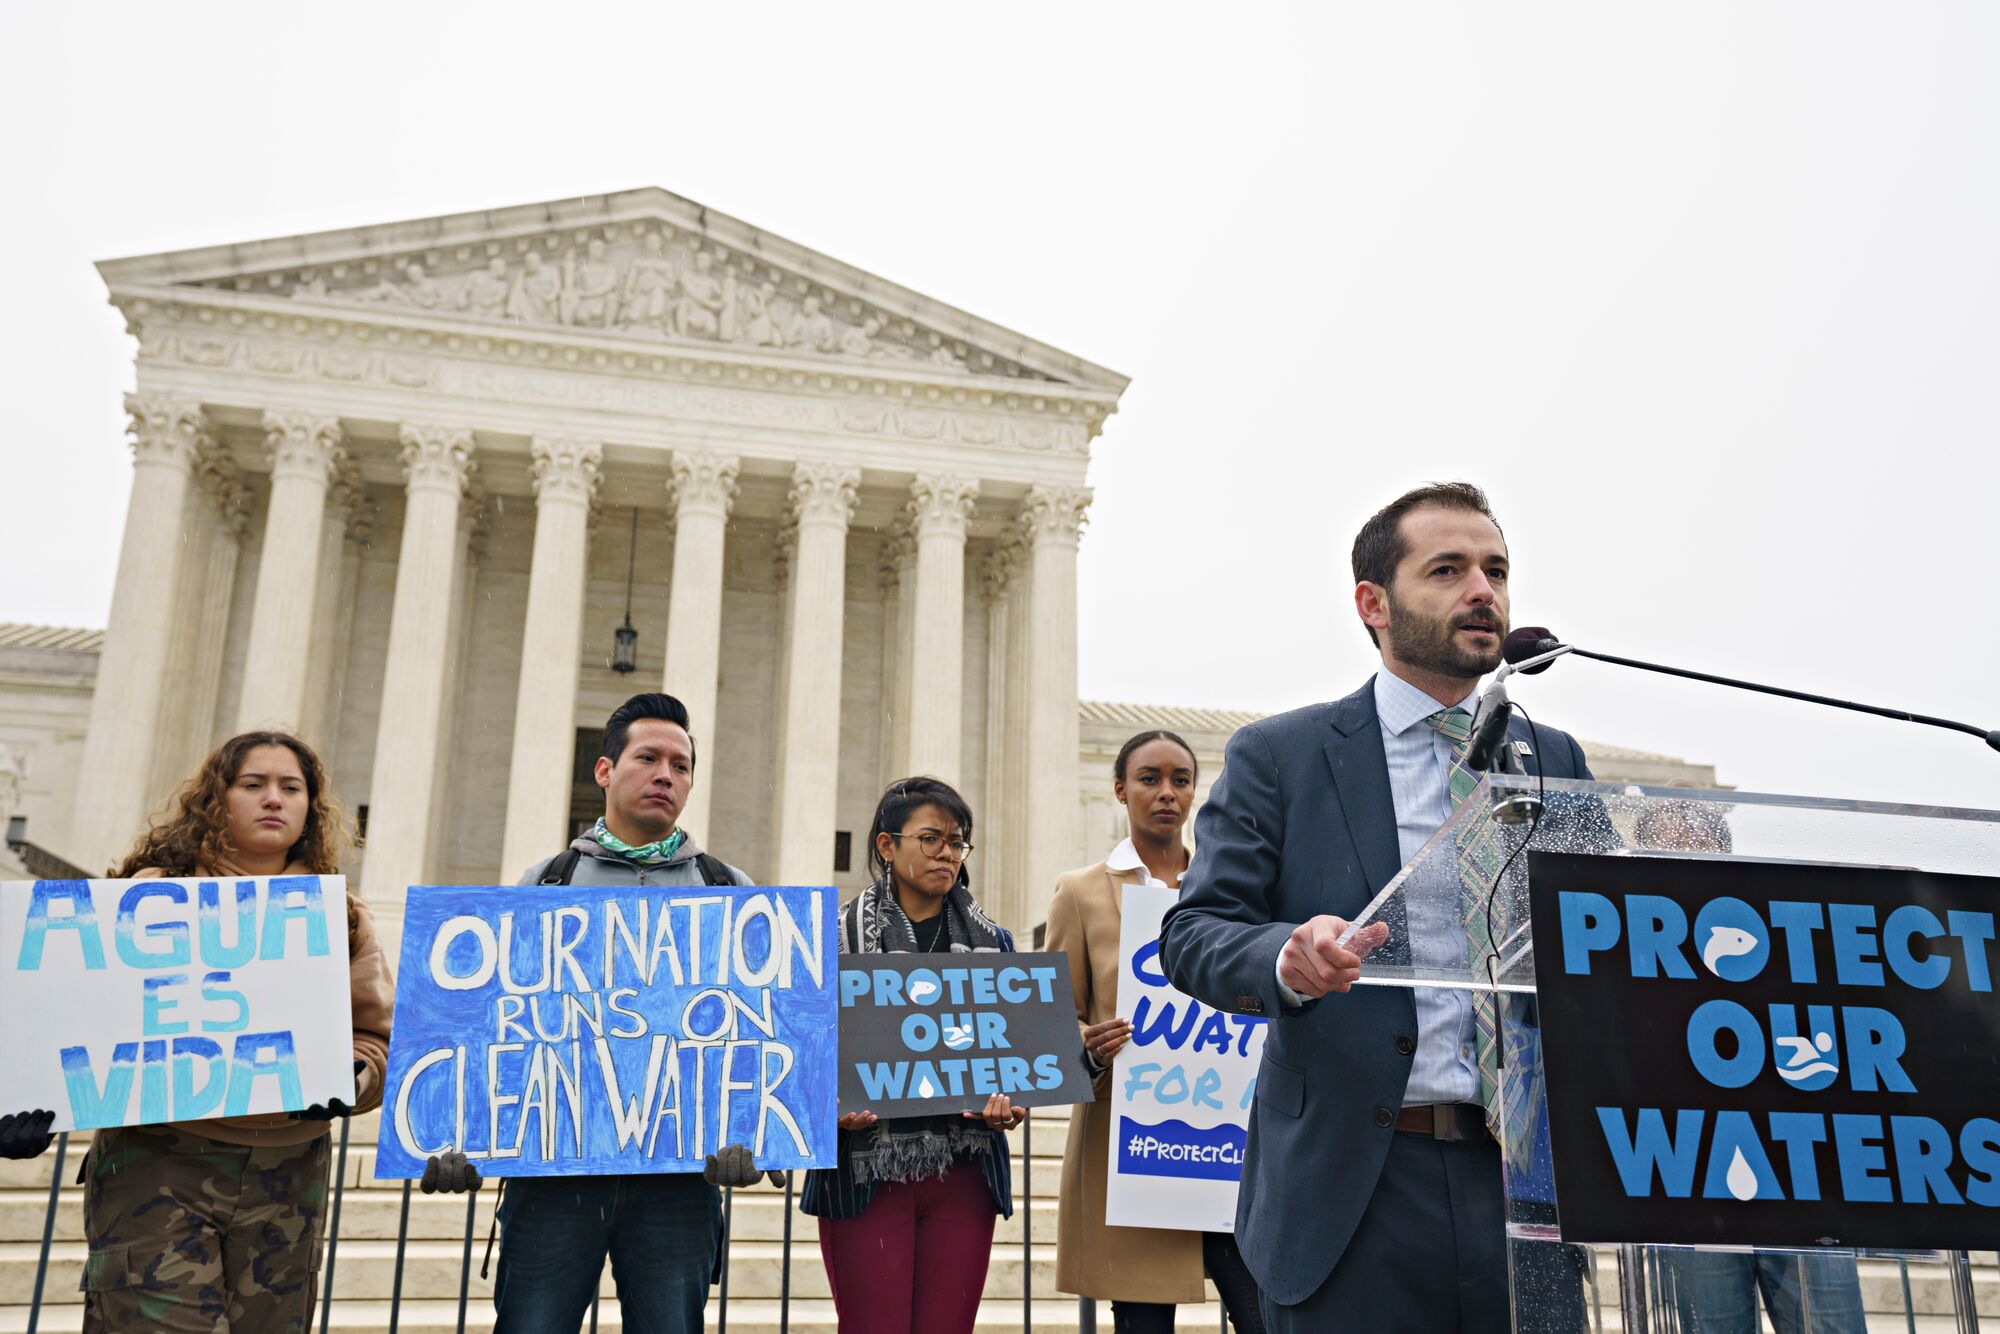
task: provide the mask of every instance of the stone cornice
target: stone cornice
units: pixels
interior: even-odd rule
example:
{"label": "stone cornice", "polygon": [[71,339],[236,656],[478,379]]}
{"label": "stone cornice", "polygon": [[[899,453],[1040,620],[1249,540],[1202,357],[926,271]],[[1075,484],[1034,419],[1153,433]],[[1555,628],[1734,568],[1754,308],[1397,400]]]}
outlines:
{"label": "stone cornice", "polygon": [[694,242],[725,260],[731,256],[787,273],[840,299],[923,327],[1040,375],[1109,392],[1113,401],[1128,383],[1126,377],[668,192],[650,188],[612,194],[101,262],[98,270],[111,288],[219,282],[267,291],[287,290],[306,270],[322,277],[345,265],[364,275],[405,264],[464,268],[524,253],[536,242],[551,253],[589,242],[651,231]]}
{"label": "stone cornice", "polygon": [[[346,306],[332,309],[282,298],[190,287],[114,288],[112,298],[140,343],[140,359],[352,383],[375,382],[409,389],[452,390],[481,376],[483,367],[543,370],[571,379],[577,371],[611,373],[627,381],[800,392],[827,398],[841,429],[936,438],[941,429],[926,419],[947,412],[967,417],[964,439],[970,444],[1083,454],[1117,406],[1117,393],[1094,387],[940,374],[918,364],[844,362],[716,344],[666,344],[581,329],[478,323],[406,308]],[[908,432],[898,414],[914,418]]]}
{"label": "stone cornice", "polygon": [[532,481],[538,501],[566,501],[590,505],[595,498],[600,480],[602,445],[594,441],[562,437],[536,437],[530,442]]}

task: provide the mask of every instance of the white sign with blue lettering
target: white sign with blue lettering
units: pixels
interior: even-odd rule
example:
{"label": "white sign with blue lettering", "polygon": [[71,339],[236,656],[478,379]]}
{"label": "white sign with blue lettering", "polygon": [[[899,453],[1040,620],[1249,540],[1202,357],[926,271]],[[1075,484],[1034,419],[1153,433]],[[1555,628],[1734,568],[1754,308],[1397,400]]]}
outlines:
{"label": "white sign with blue lettering", "polygon": [[1133,1022],[1133,1037],[1112,1063],[1111,1135],[1106,1217],[1109,1225],[1224,1232],[1233,1231],[1249,1116],[1268,1020],[1213,1010],[1170,986],[1158,958],[1159,925],[1178,893],[1161,885],[1130,885],[1123,890],[1117,1013]]}
{"label": "white sign with blue lettering", "polygon": [[343,877],[302,876],[0,882],[0,1069],[6,1070],[5,1110],[53,1109],[58,1130],[78,1130],[287,1111],[354,1095],[347,920]]}

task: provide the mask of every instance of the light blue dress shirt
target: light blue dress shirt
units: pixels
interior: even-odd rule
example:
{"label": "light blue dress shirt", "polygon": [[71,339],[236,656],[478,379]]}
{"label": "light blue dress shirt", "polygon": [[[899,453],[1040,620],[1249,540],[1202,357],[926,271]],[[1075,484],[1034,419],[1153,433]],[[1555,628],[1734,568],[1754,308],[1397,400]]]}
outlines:
{"label": "light blue dress shirt", "polygon": [[[1450,741],[1424,720],[1442,707],[1435,699],[1383,668],[1375,677],[1374,692],[1396,817],[1400,858],[1406,866],[1453,812],[1448,776],[1455,758]],[[1480,1101],[1470,993],[1463,990],[1425,987],[1412,989],[1418,1025],[1417,1047],[1403,1105]],[[1414,880],[1407,888],[1407,929],[1411,960],[1418,966],[1457,967],[1464,963],[1465,938],[1456,883],[1422,884]],[[1476,703],[1476,686],[1459,706],[1471,713]]]}

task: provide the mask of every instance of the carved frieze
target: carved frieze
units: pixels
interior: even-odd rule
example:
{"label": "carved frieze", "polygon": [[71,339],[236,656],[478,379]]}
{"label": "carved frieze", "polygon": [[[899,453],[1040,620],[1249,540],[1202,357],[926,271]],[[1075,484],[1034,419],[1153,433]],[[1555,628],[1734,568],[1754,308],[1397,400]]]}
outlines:
{"label": "carved frieze", "polygon": [[[641,222],[462,246],[449,255],[431,252],[258,276],[254,290],[284,294],[303,303],[368,305],[513,325],[603,331],[660,341],[776,349],[839,360],[888,363],[1031,381],[1048,377],[765,261],[660,223]],[[217,279],[205,285],[250,289],[251,279]]]}

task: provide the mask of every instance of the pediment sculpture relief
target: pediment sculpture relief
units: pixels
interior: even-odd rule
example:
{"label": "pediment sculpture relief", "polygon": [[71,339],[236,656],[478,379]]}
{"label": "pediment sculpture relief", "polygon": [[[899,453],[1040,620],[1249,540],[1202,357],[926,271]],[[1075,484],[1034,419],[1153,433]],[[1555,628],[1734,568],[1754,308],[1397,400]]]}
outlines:
{"label": "pediment sculpture relief", "polygon": [[[413,258],[391,271],[358,283],[310,271],[296,276],[289,295],[299,299],[377,304],[531,325],[572,327],[664,339],[780,349],[844,358],[968,369],[963,351],[935,333],[821,290],[772,266],[689,238],[671,240],[659,230],[649,229],[622,245],[600,236],[569,244],[555,257],[545,243],[516,248],[511,257],[494,246],[462,272],[441,273]],[[1022,371],[981,356],[978,370],[1023,375]]]}

